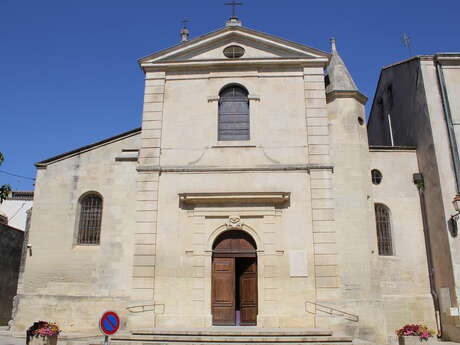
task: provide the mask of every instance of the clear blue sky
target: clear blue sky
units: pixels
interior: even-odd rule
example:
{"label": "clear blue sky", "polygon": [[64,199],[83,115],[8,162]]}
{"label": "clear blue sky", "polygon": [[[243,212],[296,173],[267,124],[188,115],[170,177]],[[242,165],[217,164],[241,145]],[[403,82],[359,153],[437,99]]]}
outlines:
{"label": "clear blue sky", "polygon": [[[143,89],[143,74],[136,63],[137,59],[155,51],[177,44],[182,17],[190,18],[191,38],[219,29],[230,16],[230,8],[223,5],[224,0],[148,0],[0,0],[0,111],[1,141],[0,148],[6,159],[0,170],[31,177],[36,176],[33,163],[140,126]],[[243,5],[237,9],[244,26],[324,50],[329,50],[329,38],[335,35],[340,54],[348,66],[360,90],[372,100],[381,67],[408,57],[408,50],[401,45],[402,33],[406,32],[411,36],[414,55],[450,51],[460,51],[459,0],[434,1],[418,0],[361,1],[245,0]],[[32,181],[9,176],[0,171],[0,184],[9,183],[16,189],[32,189]]]}

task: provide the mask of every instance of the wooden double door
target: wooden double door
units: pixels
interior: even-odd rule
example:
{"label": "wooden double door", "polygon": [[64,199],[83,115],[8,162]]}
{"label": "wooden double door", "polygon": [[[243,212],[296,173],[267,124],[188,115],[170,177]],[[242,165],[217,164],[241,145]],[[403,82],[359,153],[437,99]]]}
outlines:
{"label": "wooden double door", "polygon": [[257,324],[257,259],[255,256],[251,257],[213,257],[212,268],[212,305],[213,325],[246,325],[248,326]]}

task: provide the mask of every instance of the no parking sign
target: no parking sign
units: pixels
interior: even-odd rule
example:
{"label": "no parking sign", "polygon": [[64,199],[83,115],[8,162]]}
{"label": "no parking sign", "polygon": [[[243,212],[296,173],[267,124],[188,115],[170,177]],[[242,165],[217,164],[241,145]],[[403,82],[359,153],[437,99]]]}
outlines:
{"label": "no parking sign", "polygon": [[110,311],[105,311],[99,321],[99,326],[101,330],[105,335],[105,344],[108,344],[108,339],[109,335],[112,335],[117,332],[120,326],[120,319],[118,315],[114,312]]}

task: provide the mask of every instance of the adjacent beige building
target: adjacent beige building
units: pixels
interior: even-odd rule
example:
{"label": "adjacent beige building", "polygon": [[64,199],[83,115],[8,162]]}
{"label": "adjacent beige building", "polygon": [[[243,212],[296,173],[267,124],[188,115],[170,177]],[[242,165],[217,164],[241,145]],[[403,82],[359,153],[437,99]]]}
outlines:
{"label": "adjacent beige building", "polygon": [[140,128],[39,163],[29,241],[34,255],[27,257],[23,281],[15,301],[13,328],[17,334],[39,319],[56,320],[66,333],[95,333],[101,312],[113,309],[121,314],[123,330],[146,328],[201,328],[216,325],[254,325],[258,327],[318,327],[383,344],[395,341],[394,330],[408,323],[424,323],[436,329],[436,315],[430,290],[423,218],[418,187],[413,183],[413,174],[420,173],[418,153],[414,146],[369,147],[364,108],[367,98],[359,92],[333,41],[331,54],[241,26],[233,17],[224,28],[189,41],[185,31],[182,43],[138,60],[145,74],[144,109]]}

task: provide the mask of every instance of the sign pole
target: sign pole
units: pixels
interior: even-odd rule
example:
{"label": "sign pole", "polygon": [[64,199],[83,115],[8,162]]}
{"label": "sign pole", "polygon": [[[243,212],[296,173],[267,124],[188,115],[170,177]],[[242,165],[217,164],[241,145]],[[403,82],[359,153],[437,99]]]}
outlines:
{"label": "sign pole", "polygon": [[106,335],[105,334],[104,345],[109,345],[109,337],[110,336]]}

